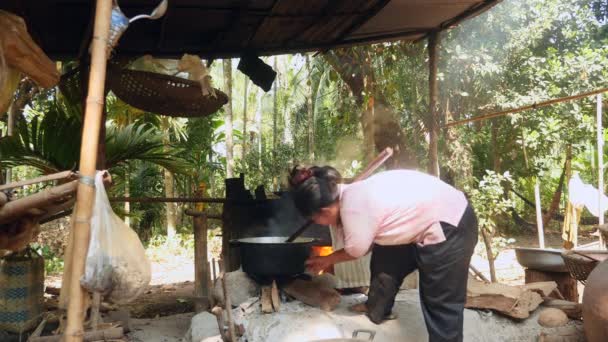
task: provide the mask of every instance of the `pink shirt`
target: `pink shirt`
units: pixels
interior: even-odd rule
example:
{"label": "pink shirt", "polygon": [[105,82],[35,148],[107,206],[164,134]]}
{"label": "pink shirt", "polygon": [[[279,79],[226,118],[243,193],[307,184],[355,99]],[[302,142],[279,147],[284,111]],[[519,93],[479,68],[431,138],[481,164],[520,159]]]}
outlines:
{"label": "pink shirt", "polygon": [[429,246],[446,240],[439,222],[443,222],[457,226],[465,211],[468,203],[463,193],[437,178],[421,172],[406,170],[394,170],[379,173],[365,180],[341,187],[340,202],[340,213],[344,239],[344,249],[350,256],[357,257],[365,255],[373,243],[381,245],[396,245],[414,243]]}

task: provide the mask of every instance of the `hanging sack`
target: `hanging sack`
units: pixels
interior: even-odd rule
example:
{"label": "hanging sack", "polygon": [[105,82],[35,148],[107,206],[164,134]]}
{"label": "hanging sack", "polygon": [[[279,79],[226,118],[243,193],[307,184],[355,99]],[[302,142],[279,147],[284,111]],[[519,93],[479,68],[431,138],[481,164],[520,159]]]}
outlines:
{"label": "hanging sack", "polygon": [[44,259],[36,252],[29,247],[20,252],[13,253],[0,259],[0,330],[16,333],[23,333],[33,329],[38,325],[43,311],[44,303],[44,278],[45,274],[44,265]]}
{"label": "hanging sack", "polygon": [[150,281],[151,275],[150,263],[146,257],[145,250],[137,234],[123,222],[121,218],[114,214],[110,205],[103,183],[103,172],[98,171],[95,178],[96,195],[91,222],[91,234],[84,275],[81,279],[81,285],[89,291],[102,293],[107,300],[119,304],[129,303],[143,293]]}

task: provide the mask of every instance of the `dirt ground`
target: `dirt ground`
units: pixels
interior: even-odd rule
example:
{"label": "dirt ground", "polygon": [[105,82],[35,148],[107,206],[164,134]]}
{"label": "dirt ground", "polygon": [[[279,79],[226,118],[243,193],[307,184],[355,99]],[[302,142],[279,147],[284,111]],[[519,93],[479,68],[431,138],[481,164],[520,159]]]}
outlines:
{"label": "dirt ground", "polygon": [[[194,310],[193,298],[194,284],[194,264],[191,258],[176,256],[164,260],[152,262],[152,278],[150,288],[139,298],[135,302],[122,307],[130,312],[133,331],[130,335],[130,341],[141,341],[177,342],[184,336],[189,327],[190,319]],[[496,261],[497,275],[500,282],[515,285],[524,283],[524,270],[517,262],[514,250],[514,246],[529,247],[537,247],[537,236],[531,235],[515,236],[516,242],[501,251]],[[489,269],[487,261],[483,255],[474,255],[472,263],[489,278]],[[557,248],[561,247],[561,238],[559,234],[548,233],[545,238],[547,247]],[[59,288],[61,284],[61,277],[56,275],[47,277],[46,285]],[[583,244],[598,240],[597,238],[588,236],[582,238],[579,243]],[[579,289],[581,295],[583,289]]]}

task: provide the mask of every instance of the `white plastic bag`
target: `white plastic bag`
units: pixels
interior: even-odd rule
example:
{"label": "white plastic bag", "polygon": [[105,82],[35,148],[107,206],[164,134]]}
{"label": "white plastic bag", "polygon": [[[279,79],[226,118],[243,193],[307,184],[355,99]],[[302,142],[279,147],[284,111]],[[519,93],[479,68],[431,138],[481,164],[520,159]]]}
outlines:
{"label": "white plastic bag", "polygon": [[82,286],[90,291],[102,293],[106,299],[118,304],[122,304],[132,301],[142,293],[150,282],[151,274],[150,263],[145,254],[145,250],[137,234],[124,223],[112,210],[103,183],[103,172],[98,171],[95,178],[96,193],[91,222],[91,233],[84,274],[80,281]]}

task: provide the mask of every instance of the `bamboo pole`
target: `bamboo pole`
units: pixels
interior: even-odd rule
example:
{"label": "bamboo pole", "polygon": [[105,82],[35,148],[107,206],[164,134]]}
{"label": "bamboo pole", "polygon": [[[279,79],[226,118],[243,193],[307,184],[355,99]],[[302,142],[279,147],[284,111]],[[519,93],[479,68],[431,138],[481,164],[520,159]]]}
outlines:
{"label": "bamboo pole", "polygon": [[77,175],[71,171],[64,171],[57,173],[43,176],[27,180],[0,185],[0,191],[8,190],[24,186],[42,182],[58,180],[63,179],[71,179]]}
{"label": "bamboo pole", "polygon": [[428,170],[429,174],[439,177],[438,145],[439,135],[439,128],[437,104],[438,93],[437,76],[437,56],[440,34],[438,30],[430,34],[428,40],[429,72],[429,128],[429,159]]}
{"label": "bamboo pole", "polygon": [[181,203],[211,203],[228,204],[226,203],[235,204],[245,204],[247,205],[258,202],[265,202],[268,200],[251,199],[253,200],[238,200],[222,198],[215,198],[193,197],[157,197],[153,198],[143,197],[113,197],[108,199],[111,202],[150,203],[180,202]]}
{"label": "bamboo pole", "polygon": [[56,187],[50,188],[23,198],[7,202],[4,206],[0,207],[0,224],[4,224],[12,221],[20,217],[33,208],[55,207],[51,204],[65,200],[74,195],[77,187],[77,181],[73,181]]}
{"label": "bamboo pole", "polygon": [[566,102],[586,97],[603,93],[608,91],[608,87],[599,89],[574,95],[540,102],[518,108],[510,109],[492,113],[484,114],[470,118],[456,121],[448,123],[443,126],[445,128],[459,125],[471,122],[475,122],[485,120],[510,114],[512,114],[527,110],[540,108],[543,107],[559,103]]}
{"label": "bamboo pole", "polygon": [[[89,179],[95,178],[98,144],[104,100],[104,89],[106,74],[106,63],[111,15],[112,1],[108,0],[97,0],[92,45],[90,74],[80,155],[80,175]],[[83,322],[85,314],[85,297],[86,293],[80,284],[80,278],[84,271],[85,261],[89,243],[90,227],[90,221],[95,192],[94,186],[84,183],[82,179],[78,185],[76,205],[72,229],[73,233],[72,246],[67,248],[71,251],[71,273],[69,277],[69,296],[65,342],[83,341]]]}
{"label": "bamboo pole", "polygon": [[[604,194],[604,162],[603,160],[604,148],[603,125],[602,120],[602,94],[597,94],[597,109],[596,113],[597,129],[597,143],[598,165],[598,199],[599,221],[599,225],[604,225],[604,210],[603,206],[602,201]],[[599,234],[599,242],[601,249],[605,248],[605,241],[603,241],[602,234]]]}

